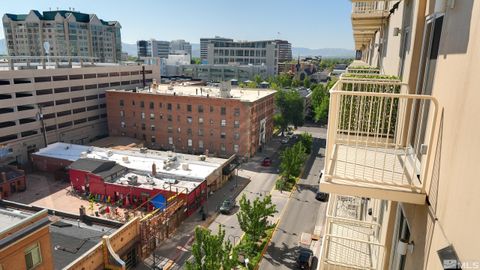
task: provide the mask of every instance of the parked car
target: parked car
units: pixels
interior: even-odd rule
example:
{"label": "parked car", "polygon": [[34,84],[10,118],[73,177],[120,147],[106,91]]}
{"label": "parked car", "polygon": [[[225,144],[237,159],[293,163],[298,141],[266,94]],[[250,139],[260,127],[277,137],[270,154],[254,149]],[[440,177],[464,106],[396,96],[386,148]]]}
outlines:
{"label": "parked car", "polygon": [[315,199],[322,202],[327,202],[329,198],[329,194],[324,192],[321,192],[318,188],[315,196]]}
{"label": "parked car", "polygon": [[271,162],[272,162],[270,158],[269,157],[265,157],[262,162],[262,166],[267,167],[271,166]]}
{"label": "parked car", "polygon": [[287,144],[289,141],[289,137],[284,137],[283,139],[282,137],[281,144]]}
{"label": "parked car", "polygon": [[230,214],[233,209],[235,206],[235,201],[233,199],[229,198],[225,200],[224,200],[220,208],[220,213],[225,214]]}
{"label": "parked car", "polygon": [[299,254],[297,260],[297,264],[300,270],[301,269],[311,269],[313,258],[313,252],[310,250],[305,248],[301,248],[303,249],[300,249]]}

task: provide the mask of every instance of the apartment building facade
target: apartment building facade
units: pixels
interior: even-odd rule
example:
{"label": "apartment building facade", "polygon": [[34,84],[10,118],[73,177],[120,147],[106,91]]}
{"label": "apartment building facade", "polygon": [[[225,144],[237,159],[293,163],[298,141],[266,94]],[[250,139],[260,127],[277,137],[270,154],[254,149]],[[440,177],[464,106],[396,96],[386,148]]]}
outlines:
{"label": "apartment building facade", "polygon": [[105,21],[100,19],[94,14],[87,14],[69,10],[45,11],[41,13],[35,10],[31,10],[28,14],[5,14],[2,21],[4,30],[7,50],[9,56],[20,57],[25,57],[22,61],[37,57],[44,57],[47,55],[53,57],[90,57],[95,59],[99,62],[103,62],[112,63],[121,61],[121,25],[116,21]]}
{"label": "apartment building facade", "polygon": [[160,41],[153,39],[149,39],[151,40],[141,40],[137,41],[137,55],[139,58],[142,57],[152,57],[167,58],[170,53],[170,42],[168,41]]}
{"label": "apartment building facade", "polygon": [[0,71],[0,143],[8,149],[9,163],[25,164],[29,159],[29,154],[43,147],[48,143],[59,141],[83,144],[108,135],[105,96],[105,90],[120,87],[127,89],[134,89],[138,87],[143,87],[143,73],[145,74],[145,83],[147,84],[160,79],[159,66],[144,66],[145,72],[142,65],[105,65],[98,64],[91,66],[74,65],[70,68],[51,67],[44,69],[39,66],[35,69],[15,70],[6,69]]}
{"label": "apartment building facade", "polygon": [[107,91],[107,103],[109,134],[113,136],[124,136],[142,139],[149,148],[196,154],[206,154],[223,157],[229,157],[234,154],[247,157],[253,156],[271,138],[273,131],[274,97],[275,90],[232,89],[223,91],[217,88],[207,87],[177,86],[159,85],[149,89],[135,92],[120,90],[113,90]]}
{"label": "apartment building facade", "polygon": [[207,64],[208,54],[208,43],[212,42],[212,41],[231,42],[233,42],[233,39],[220,37],[221,36],[216,36],[213,38],[200,38],[200,57],[203,63]]}
{"label": "apartment building facade", "polygon": [[214,65],[219,64],[256,65],[263,65],[267,67],[267,75],[272,76],[278,74],[278,46],[276,42],[272,40],[260,41],[221,41],[216,40],[208,42],[207,46],[207,62]]}
{"label": "apartment building facade", "polygon": [[290,43],[286,40],[275,40],[278,46],[278,62],[280,63],[284,62],[288,62],[292,60],[292,48],[291,43]]}
{"label": "apartment building facade", "polygon": [[477,74],[480,69],[477,26],[480,20],[480,2],[435,0],[423,1],[403,0],[399,1],[352,1],[352,23],[357,56],[361,61],[354,62],[331,90],[325,168],[320,184],[320,190],[331,193],[320,261],[320,269],[476,269],[480,267],[480,235],[478,231],[480,198],[477,193],[480,187],[476,180],[480,132],[477,119],[480,113],[478,85],[480,80]]}
{"label": "apartment building facade", "polygon": [[255,76],[258,75],[263,78],[267,77],[267,66],[234,65],[215,65],[203,64],[201,65],[167,65],[165,69],[166,72],[161,75],[164,76],[180,76],[189,77],[202,80],[206,82],[220,82],[234,80],[243,82],[249,80],[254,80]]}
{"label": "apartment building facade", "polygon": [[178,39],[180,40],[172,40],[170,43],[170,54],[187,54],[190,56],[192,56],[192,47],[190,43],[182,39]]}

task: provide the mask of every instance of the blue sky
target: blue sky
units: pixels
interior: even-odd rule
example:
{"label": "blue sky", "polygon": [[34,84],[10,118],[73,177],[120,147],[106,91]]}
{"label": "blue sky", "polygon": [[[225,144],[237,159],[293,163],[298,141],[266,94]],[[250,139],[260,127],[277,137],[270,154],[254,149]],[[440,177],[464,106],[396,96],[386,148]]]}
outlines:
{"label": "blue sky", "polygon": [[[8,13],[26,13],[31,9],[44,10],[67,9],[71,7],[78,11],[97,14],[103,20],[118,20],[122,26],[122,42],[134,43],[139,39],[155,38],[161,40],[184,39],[194,43],[199,43],[199,38],[218,35],[236,39],[249,40],[281,38],[289,40],[294,47],[321,48],[353,48],[353,40],[350,20],[351,2],[347,0],[155,0],[31,0],[3,0],[0,6],[1,14]],[[4,38],[3,27],[0,31],[0,37]]]}

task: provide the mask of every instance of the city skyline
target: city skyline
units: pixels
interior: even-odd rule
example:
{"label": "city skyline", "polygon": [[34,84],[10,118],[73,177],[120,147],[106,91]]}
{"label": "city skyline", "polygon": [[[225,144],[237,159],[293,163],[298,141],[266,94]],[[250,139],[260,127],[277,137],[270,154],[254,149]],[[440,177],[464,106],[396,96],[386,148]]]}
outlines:
{"label": "city skyline", "polygon": [[[106,20],[115,20],[120,22],[121,26],[122,42],[132,44],[138,40],[154,38],[158,40],[167,40],[184,39],[192,43],[198,43],[201,37],[223,36],[239,40],[257,40],[284,39],[290,41],[294,47],[302,47],[314,49],[325,48],[338,48],[349,49],[353,47],[353,39],[351,26],[347,19],[350,15],[351,7],[349,1],[328,0],[320,1],[306,0],[299,5],[283,1],[264,1],[257,3],[252,0],[244,1],[242,5],[235,8],[235,14],[231,14],[232,5],[226,1],[213,0],[208,2],[209,6],[202,2],[175,3],[170,1],[159,2],[147,0],[142,2],[143,6],[133,8],[123,0],[114,2],[118,5],[113,10],[111,1],[94,2],[90,1],[58,1],[41,2],[28,0],[20,2],[7,2],[2,5],[1,13],[27,14],[31,10],[46,11],[60,9],[67,10],[71,8],[84,13],[93,13]],[[248,12],[261,13],[257,16],[246,15],[239,24],[240,17]],[[4,38],[3,27],[0,31],[0,37]],[[142,30],[143,25],[154,25],[154,27],[147,27]],[[208,8],[202,16],[201,10]],[[325,38],[334,35],[335,39]],[[278,14],[289,14],[283,17]],[[179,12],[166,12],[172,10]],[[303,38],[308,35],[308,39]]]}

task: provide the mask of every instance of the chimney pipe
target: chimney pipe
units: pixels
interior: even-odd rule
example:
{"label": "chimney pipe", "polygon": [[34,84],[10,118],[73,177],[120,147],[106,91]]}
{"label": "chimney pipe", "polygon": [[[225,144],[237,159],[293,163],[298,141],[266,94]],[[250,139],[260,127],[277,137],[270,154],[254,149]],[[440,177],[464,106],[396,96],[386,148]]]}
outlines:
{"label": "chimney pipe", "polygon": [[152,176],[155,176],[157,173],[156,168],[156,164],[154,163],[152,163]]}

